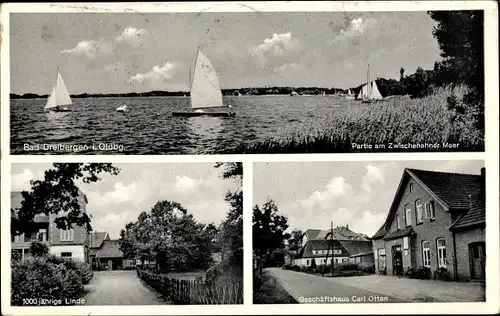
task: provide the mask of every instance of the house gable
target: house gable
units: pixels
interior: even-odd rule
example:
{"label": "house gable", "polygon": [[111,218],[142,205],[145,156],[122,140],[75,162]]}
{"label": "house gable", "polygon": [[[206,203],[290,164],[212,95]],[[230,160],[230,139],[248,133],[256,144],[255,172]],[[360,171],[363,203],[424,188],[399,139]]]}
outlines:
{"label": "house gable", "polygon": [[[410,169],[406,168],[404,171],[397,189],[387,217],[382,229],[380,230],[388,232],[395,230],[396,221],[395,220],[396,215],[400,209],[400,203],[403,195],[411,190],[412,186],[414,190],[418,186],[432,197],[447,212],[449,209],[448,205],[445,203],[421,181],[418,179],[412,171],[415,171],[415,169]],[[400,217],[400,221],[401,227],[406,226],[404,222],[404,217]]]}

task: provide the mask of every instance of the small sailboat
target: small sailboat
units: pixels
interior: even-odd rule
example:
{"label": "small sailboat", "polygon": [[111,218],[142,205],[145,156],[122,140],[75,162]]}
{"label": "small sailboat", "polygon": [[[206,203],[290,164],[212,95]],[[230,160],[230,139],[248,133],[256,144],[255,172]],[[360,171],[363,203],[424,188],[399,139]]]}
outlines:
{"label": "small sailboat", "polygon": [[120,113],[128,112],[128,108],[126,104],[125,104],[121,106],[120,106],[115,110],[118,112],[122,112]]}
{"label": "small sailboat", "polygon": [[72,104],[72,101],[66,87],[58,67],[57,72],[57,76],[55,85],[48,99],[44,109],[55,112],[68,112],[72,110],[68,106]]}
{"label": "small sailboat", "polygon": [[345,95],[345,99],[352,100],[356,99],[355,98],[355,95],[352,93],[350,89],[348,89],[348,92],[346,96]]}
{"label": "small sailboat", "polygon": [[231,105],[224,106],[222,98],[222,94],[216,69],[213,66],[209,59],[201,52],[198,46],[194,72],[192,79],[190,74],[191,87],[190,92],[190,96],[191,108],[195,111],[187,112],[173,112],[172,115],[175,116],[191,117],[196,116],[213,116],[230,117],[235,116],[235,112],[213,112],[205,111],[206,109],[215,108],[231,108]]}

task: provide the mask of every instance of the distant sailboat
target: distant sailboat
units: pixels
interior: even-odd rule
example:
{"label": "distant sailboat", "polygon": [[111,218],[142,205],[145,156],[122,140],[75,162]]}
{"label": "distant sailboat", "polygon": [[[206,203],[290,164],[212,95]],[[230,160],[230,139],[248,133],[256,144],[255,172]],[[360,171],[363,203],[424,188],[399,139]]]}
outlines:
{"label": "distant sailboat", "polygon": [[67,112],[71,111],[68,106],[72,104],[72,101],[66,87],[58,67],[57,72],[57,76],[55,85],[49,97],[45,106],[45,109],[55,112]]}
{"label": "distant sailboat", "polygon": [[352,100],[356,99],[355,98],[355,95],[352,93],[350,89],[348,89],[348,92],[346,96],[345,95],[345,99]]}
{"label": "distant sailboat", "polygon": [[223,116],[228,117],[235,116],[235,112],[205,112],[204,109],[215,108],[231,107],[230,105],[226,106],[223,104],[221,91],[217,72],[208,58],[202,53],[198,46],[194,72],[191,83],[190,96],[191,108],[196,111],[188,112],[173,112],[172,116],[183,116],[187,117],[198,116]]}
{"label": "distant sailboat", "polygon": [[125,104],[121,106],[120,106],[115,110],[118,112],[123,112],[121,113],[128,112],[128,108],[126,104]]}

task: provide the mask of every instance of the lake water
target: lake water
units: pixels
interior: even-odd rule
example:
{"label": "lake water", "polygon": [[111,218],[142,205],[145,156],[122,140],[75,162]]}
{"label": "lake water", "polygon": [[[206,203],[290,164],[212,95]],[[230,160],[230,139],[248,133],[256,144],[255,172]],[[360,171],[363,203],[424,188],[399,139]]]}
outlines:
{"label": "lake water", "polygon": [[[279,137],[292,127],[307,124],[320,124],[336,108],[342,107],[348,101],[329,96],[303,96],[299,97],[281,96],[245,96],[243,97],[224,97],[224,104],[232,104],[232,111],[236,112],[236,117],[227,118],[213,117],[172,117],[171,111],[189,111],[189,97],[115,98],[99,98],[73,99],[72,112],[54,113],[44,111],[46,99],[26,100],[11,100],[11,154],[219,154],[233,154],[238,146],[273,138]],[[44,144],[57,145],[78,145],[77,151],[60,148],[44,150]],[[126,103],[130,112],[123,114],[115,111],[117,107]],[[25,150],[29,144],[33,150]],[[41,146],[37,151],[35,145]]]}

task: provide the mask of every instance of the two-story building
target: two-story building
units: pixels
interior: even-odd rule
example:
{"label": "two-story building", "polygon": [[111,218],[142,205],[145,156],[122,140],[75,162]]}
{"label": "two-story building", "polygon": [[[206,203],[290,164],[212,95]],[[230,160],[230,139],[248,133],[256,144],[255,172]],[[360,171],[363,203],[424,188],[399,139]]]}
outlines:
{"label": "two-story building", "polygon": [[[13,253],[17,253],[22,259],[29,254],[29,249],[31,241],[36,240],[45,243],[49,246],[49,253],[65,258],[69,258],[80,261],[86,262],[90,262],[90,234],[86,226],[73,225],[72,229],[63,230],[56,227],[55,219],[61,214],[51,214],[47,215],[41,214],[37,214],[34,219],[35,225],[35,231],[18,235],[11,236],[11,248]],[[11,192],[11,208],[15,210],[19,209],[23,200],[21,192]],[[81,214],[86,214],[86,206],[88,202],[84,193],[80,192],[78,199]]]}
{"label": "two-story building", "polygon": [[308,229],[302,236],[301,247],[293,261],[293,265],[302,266],[311,266],[313,259],[317,265],[324,264],[357,263],[362,266],[373,266],[373,257],[372,244],[369,238],[363,234],[359,234],[351,230],[348,226],[339,226],[333,229],[322,230],[314,229]]}
{"label": "two-story building", "polygon": [[481,168],[481,175],[450,173],[412,169],[405,169],[386,219],[384,223],[372,238],[376,271],[386,270],[388,275],[397,274],[412,268],[427,267],[433,272],[440,268],[446,268],[450,276],[456,280],[485,279],[485,169]]}

